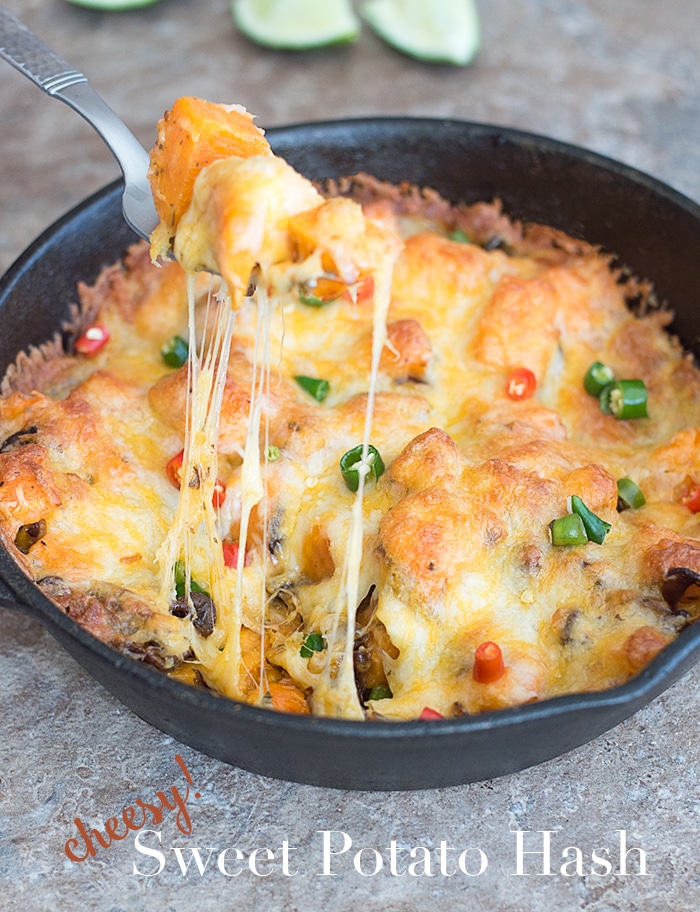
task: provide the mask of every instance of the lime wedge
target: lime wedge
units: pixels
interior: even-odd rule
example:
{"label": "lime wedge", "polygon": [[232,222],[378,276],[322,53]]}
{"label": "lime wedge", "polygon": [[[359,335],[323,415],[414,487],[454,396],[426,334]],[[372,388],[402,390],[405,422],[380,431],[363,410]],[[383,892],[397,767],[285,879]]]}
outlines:
{"label": "lime wedge", "polygon": [[123,11],[153,5],[161,0],[66,0],[71,4],[91,9],[109,11]]}
{"label": "lime wedge", "polygon": [[473,0],[367,0],[361,10],[362,16],[383,40],[396,49],[415,58],[426,61],[465,65],[472,61],[480,46],[480,31],[478,15]]}
{"label": "lime wedge", "polygon": [[232,7],[233,18],[239,29],[252,41],[265,46],[281,49],[304,49],[354,41],[359,36],[360,25],[349,0],[233,0]]}

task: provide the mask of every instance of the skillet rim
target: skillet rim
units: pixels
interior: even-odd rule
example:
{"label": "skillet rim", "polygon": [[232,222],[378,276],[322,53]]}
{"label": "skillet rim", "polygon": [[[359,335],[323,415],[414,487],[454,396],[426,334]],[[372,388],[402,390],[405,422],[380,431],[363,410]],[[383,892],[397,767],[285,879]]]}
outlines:
{"label": "skillet rim", "polygon": [[[307,732],[357,738],[363,741],[404,741],[430,733],[432,741],[468,734],[518,728],[533,723],[607,710],[605,725],[596,733],[585,735],[572,746],[579,746],[618,724],[666,689],[697,660],[700,649],[700,625],[690,625],[634,678],[609,690],[566,695],[535,703],[464,717],[426,722],[358,722],[350,720],[294,716],[254,707],[185,685],[104,645],[56,607],[3,548],[0,552],[0,580],[10,588],[10,602],[0,594],[0,603],[12,608],[11,600],[24,597],[21,607],[50,631],[71,654],[86,650],[95,654],[99,660],[157,693],[165,693],[195,709],[216,707],[227,718],[240,718],[277,732]],[[398,128],[437,126],[504,142],[518,143],[551,154],[563,154],[643,187],[647,192],[661,196],[700,222],[700,206],[677,190],[639,170],[595,152],[562,141],[513,128],[453,119],[417,117],[371,117],[307,122],[271,128],[266,132],[274,150],[299,136],[317,136],[342,131],[362,129],[386,134]],[[122,181],[118,179],[82,201],[46,228],[11,265],[0,281],[0,309],[14,288],[65,230],[107,204],[112,209],[121,191]],[[373,789],[373,785],[337,784],[332,787]],[[567,751],[558,751],[552,756],[545,751],[537,764]],[[458,778],[451,782],[442,782],[437,785],[479,780]],[[398,788],[423,788],[435,785],[403,785]],[[91,670],[92,679],[103,680]],[[148,724],[160,727],[151,717]],[[108,687],[118,699],[119,693]],[[491,778],[487,772],[480,779]]]}

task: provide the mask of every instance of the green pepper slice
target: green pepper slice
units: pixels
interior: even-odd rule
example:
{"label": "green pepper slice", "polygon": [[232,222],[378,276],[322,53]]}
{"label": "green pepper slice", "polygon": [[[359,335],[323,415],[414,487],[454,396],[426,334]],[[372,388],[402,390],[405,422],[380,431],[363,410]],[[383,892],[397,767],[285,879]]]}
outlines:
{"label": "green pepper slice", "polygon": [[326,642],[323,636],[317,632],[309,633],[304,639],[300,651],[300,656],[304,658],[310,658],[314,652],[322,652],[326,647]]}
{"label": "green pepper slice", "polygon": [[[185,567],[185,562],[182,560],[178,560],[175,565],[175,580],[176,594],[179,599],[185,597],[185,584],[186,580]],[[208,594],[206,590],[192,578],[190,578],[190,592]]]}
{"label": "green pepper slice", "polygon": [[47,526],[44,518],[40,520],[20,526],[16,534],[14,541],[15,546],[24,554],[28,554],[31,548],[39,542],[46,533]]}
{"label": "green pepper slice", "polygon": [[614,381],[614,374],[612,368],[597,360],[591,364],[584,377],[583,384],[587,393],[592,396],[599,396],[605,387]]}
{"label": "green pepper slice", "polygon": [[368,696],[368,700],[375,700],[392,699],[393,694],[389,686],[385,684],[381,684],[373,687],[370,691]]}
{"label": "green pepper slice", "polygon": [[638,509],[646,503],[645,495],[634,481],[628,477],[623,477],[617,481],[618,499],[618,512],[627,508]]}
{"label": "green pepper slice", "polygon": [[302,284],[299,288],[299,298],[302,303],[310,307],[321,308],[335,301],[342,296],[347,287],[345,283],[333,278],[320,277],[307,283]]}
{"label": "green pepper slice", "polygon": [[588,536],[582,518],[576,513],[571,513],[554,520],[549,525],[552,544],[555,546],[574,546],[583,545],[588,542]]}
{"label": "green pepper slice", "polygon": [[580,517],[584,526],[588,540],[592,541],[598,544],[602,544],[605,538],[606,534],[610,531],[611,525],[592,512],[576,494],[571,497],[571,505],[572,511]]}
{"label": "green pepper slice", "polygon": [[385,465],[377,449],[373,445],[368,445],[366,459],[363,465],[363,445],[361,444],[346,452],[340,459],[340,468],[342,476],[349,490],[358,491],[361,471],[367,478],[371,477],[378,480],[385,470]]}
{"label": "green pepper slice", "polygon": [[317,308],[319,309],[325,307],[337,298],[327,299],[323,299],[310,294],[306,294],[300,289],[299,296],[300,301],[307,306]]}
{"label": "green pepper slice", "polygon": [[449,234],[449,239],[456,242],[465,244],[470,243],[470,239],[468,235],[461,229],[457,228]]}
{"label": "green pepper slice", "polygon": [[647,403],[648,399],[648,393],[644,381],[637,379],[628,379],[614,382],[607,385],[601,392],[599,397],[601,408],[604,413],[613,415],[616,419],[623,420],[648,417]]}
{"label": "green pepper slice", "polygon": [[301,375],[294,376],[294,378],[298,385],[319,402],[323,402],[327,396],[330,390],[330,384],[328,380]]}
{"label": "green pepper slice", "polygon": [[161,357],[165,364],[171,367],[176,368],[182,367],[188,361],[189,351],[189,346],[187,341],[178,335],[174,335],[161,349]]}

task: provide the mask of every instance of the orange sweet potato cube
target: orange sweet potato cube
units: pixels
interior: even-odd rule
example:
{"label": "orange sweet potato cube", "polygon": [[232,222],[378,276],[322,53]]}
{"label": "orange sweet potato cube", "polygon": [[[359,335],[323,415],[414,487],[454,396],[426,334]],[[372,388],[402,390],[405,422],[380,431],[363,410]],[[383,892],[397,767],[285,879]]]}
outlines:
{"label": "orange sweet potato cube", "polygon": [[190,205],[195,179],[202,169],[216,160],[236,156],[245,158],[257,155],[272,155],[270,147],[262,132],[254,123],[253,116],[240,107],[211,103],[195,97],[184,97],[177,100],[171,109],[165,113],[158,126],[158,138],[150,154],[149,178],[158,216],[172,237],[181,217]]}

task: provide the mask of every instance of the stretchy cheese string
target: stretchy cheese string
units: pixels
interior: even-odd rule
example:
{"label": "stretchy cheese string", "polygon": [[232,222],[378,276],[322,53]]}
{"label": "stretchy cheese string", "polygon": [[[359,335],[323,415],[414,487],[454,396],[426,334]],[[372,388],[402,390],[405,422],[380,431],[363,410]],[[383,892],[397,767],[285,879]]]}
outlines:
{"label": "stretchy cheese string", "polygon": [[169,607],[175,596],[175,568],[180,559],[184,565],[184,586],[190,609],[194,613],[190,592],[193,579],[205,584],[217,611],[217,622],[213,636],[204,639],[192,627],[191,646],[205,673],[209,672],[213,683],[219,676],[213,663],[221,664],[221,649],[225,630],[234,634],[225,638],[226,652],[225,661],[236,667],[239,663],[240,641],[236,624],[230,622],[233,608],[226,583],[221,541],[213,499],[218,473],[217,439],[220,416],[236,313],[222,294],[207,303],[215,306],[214,328],[209,339],[205,332],[198,352],[196,344],[194,276],[187,279],[189,345],[188,368],[188,389],[183,462],[177,512],[171,529],[156,557],[162,571],[160,603]]}
{"label": "stretchy cheese string", "polygon": [[[260,611],[260,636],[258,701],[263,702],[267,692],[267,683],[265,671],[265,655],[267,604],[268,600],[267,581],[267,572],[262,572],[260,580],[260,593],[259,597]],[[263,346],[264,360],[263,383],[263,394],[266,401],[270,402],[271,384],[271,374],[270,331],[272,317],[274,310],[267,301],[267,317],[264,321],[263,330]],[[262,552],[265,569],[269,556],[269,545],[268,532],[269,512],[268,508],[269,500],[267,494],[262,501]],[[268,478],[269,454],[269,415],[267,410],[264,414],[264,421],[263,462],[265,477]]]}
{"label": "stretchy cheese string", "polygon": [[[317,714],[359,719],[365,718],[358,696],[354,670],[354,645],[357,610],[360,602],[360,583],[364,538],[364,497],[366,473],[361,471],[358,488],[352,504],[347,546],[340,581],[340,587],[329,637],[328,653],[321,685],[314,693],[314,710]],[[391,296],[391,287],[395,257],[387,256],[375,269],[375,289],[372,330],[372,355],[363,434],[362,462],[366,464],[371,434],[380,358],[387,336],[386,325]],[[340,661],[337,670],[334,666],[336,657],[340,652]]]}
{"label": "stretchy cheese string", "polygon": [[[211,166],[197,181],[202,191],[182,221],[182,238],[176,238],[175,248],[188,272],[202,262],[202,237],[209,244],[210,221],[203,200],[219,180],[253,208],[241,222],[253,232],[235,239],[231,258],[226,256],[224,273],[232,272],[235,297],[240,299],[245,282],[235,250],[255,251],[257,276],[255,337],[251,355],[252,376],[248,419],[240,480],[240,514],[237,564],[231,593],[227,591],[220,534],[211,500],[217,478],[216,461],[218,426],[231,341],[233,314],[241,304],[239,299],[220,309],[211,343],[195,358],[193,285],[190,279],[190,416],[188,420],[181,492],[176,523],[161,551],[165,593],[174,593],[174,568],[181,553],[185,564],[185,584],[188,591],[193,580],[209,579],[209,593],[218,612],[214,632],[206,641],[194,631],[190,634],[193,649],[206,680],[225,695],[245,697],[241,690],[241,625],[258,625],[261,636],[257,700],[263,703],[268,692],[265,677],[265,631],[267,610],[268,510],[260,449],[264,416],[263,404],[270,391],[270,326],[275,301],[324,273],[322,246],[299,262],[286,249],[284,218],[320,205],[320,198],[305,180],[282,164],[272,167],[267,159]],[[365,531],[363,475],[349,511],[348,539],[334,597],[329,598],[330,627],[326,664],[312,698],[314,713],[363,717],[355,683],[353,658],[356,614],[360,599]],[[381,350],[384,346],[393,267],[397,252],[389,238],[375,237],[375,293],[372,333],[372,358],[362,443],[362,462],[366,467]],[[333,255],[342,257],[337,271],[343,276],[355,270],[355,254],[363,261],[368,253],[356,212],[349,220],[348,251],[338,248]],[[257,508],[262,525],[262,553],[254,568],[245,569],[252,513]],[[246,200],[246,181],[258,182],[274,191]],[[293,192],[289,199],[277,199],[280,181],[288,181]],[[222,312],[227,310],[231,323],[222,320]],[[267,446],[263,463],[267,477]],[[268,210],[273,200],[280,209]]]}
{"label": "stretchy cheese string", "polygon": [[210,403],[206,416],[206,438],[210,461],[207,490],[202,492],[207,520],[205,543],[205,555],[210,561],[210,591],[217,611],[218,627],[226,633],[225,649],[221,653],[219,638],[204,641],[200,653],[206,652],[208,663],[213,681],[219,676],[219,666],[224,664],[237,670],[240,664],[240,625],[236,617],[236,605],[232,603],[230,592],[227,582],[217,512],[213,504],[213,493],[218,477],[217,447],[220,417],[227,375],[232,336],[236,313],[227,295],[223,291],[217,297],[217,317],[215,321],[215,332],[206,366],[206,374],[213,377]]}
{"label": "stretchy cheese string", "polygon": [[[275,298],[268,295],[264,281],[259,282],[256,294],[256,323],[252,357],[251,395],[241,475],[241,508],[238,557],[233,590],[227,585],[221,543],[212,496],[217,477],[217,450],[218,428],[235,316],[231,301],[217,300],[212,338],[196,349],[194,279],[188,279],[190,354],[188,365],[189,389],[181,491],[175,523],[158,557],[163,567],[164,599],[173,600],[176,561],[184,560],[186,589],[189,593],[192,578],[208,580],[208,590],[218,611],[214,634],[205,640],[192,629],[192,647],[206,680],[224,694],[240,697],[241,635],[245,603],[245,565],[252,510],[262,508],[263,547],[257,611],[261,636],[257,700],[262,703],[266,697],[265,662],[265,633],[267,598],[267,508],[260,453],[261,430],[265,441],[264,463],[267,468],[267,417],[262,405],[269,396],[271,371],[270,330]],[[326,663],[312,700],[317,714],[362,718],[364,713],[357,694],[353,663],[356,613],[359,603],[364,537],[364,494],[366,477],[363,473],[351,507],[347,547],[333,608]],[[372,356],[362,442],[365,462],[370,441],[380,357],[386,338],[386,321],[390,302],[393,261],[386,258],[375,271],[375,299],[372,322]]]}
{"label": "stretchy cheese string", "polygon": [[[260,447],[260,436],[262,417],[263,393],[269,362],[269,327],[271,316],[270,301],[264,288],[258,286],[257,293],[256,323],[252,369],[251,396],[243,463],[241,470],[241,514],[235,586],[234,591],[235,621],[239,631],[242,622],[244,593],[243,589],[245,561],[248,544],[249,527],[252,510],[264,499],[265,491],[261,470]],[[261,649],[264,650],[264,635],[265,599],[263,594],[259,607],[261,618],[260,624],[262,640]],[[262,676],[263,658],[261,655],[261,671],[259,685],[259,698],[264,697]],[[266,554],[263,550],[262,594],[265,592],[265,568]]]}

